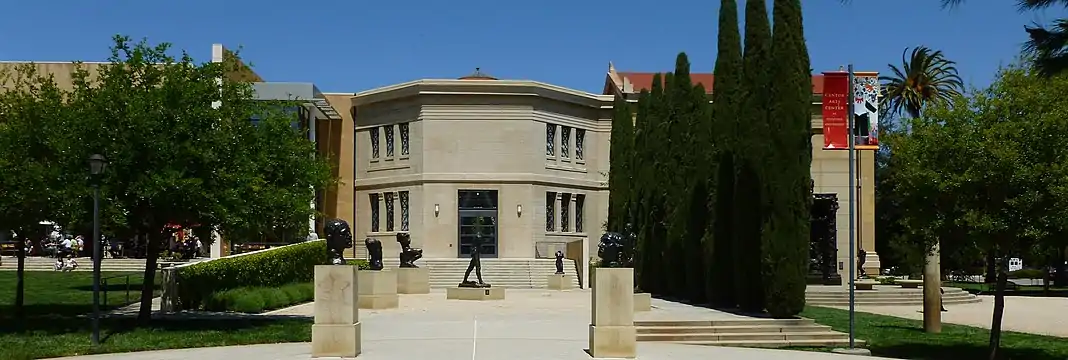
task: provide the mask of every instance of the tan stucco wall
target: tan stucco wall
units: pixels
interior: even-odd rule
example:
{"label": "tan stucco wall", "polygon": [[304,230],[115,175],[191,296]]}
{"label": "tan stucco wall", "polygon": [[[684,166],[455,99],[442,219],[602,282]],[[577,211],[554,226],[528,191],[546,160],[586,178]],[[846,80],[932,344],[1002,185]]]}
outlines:
{"label": "tan stucco wall", "polygon": [[[849,178],[849,168],[848,151],[836,150],[823,150],[823,134],[816,134],[812,137],[813,151],[812,173],[816,193],[838,193],[839,208],[836,221],[837,229],[838,260],[847,266],[849,255],[849,208],[850,198],[848,182]],[[874,151],[857,151],[859,161],[854,162],[861,177],[859,196],[859,206],[855,209],[860,215],[855,224],[855,231],[858,247],[862,247],[868,254],[864,268],[870,273],[877,273],[880,265],[875,249],[874,176]],[[846,270],[839,272],[844,275]]]}

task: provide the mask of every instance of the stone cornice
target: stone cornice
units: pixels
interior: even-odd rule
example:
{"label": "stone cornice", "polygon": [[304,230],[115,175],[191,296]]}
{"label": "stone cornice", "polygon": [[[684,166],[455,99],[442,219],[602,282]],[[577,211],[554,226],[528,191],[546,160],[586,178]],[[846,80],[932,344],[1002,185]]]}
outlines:
{"label": "stone cornice", "polygon": [[541,82],[524,80],[464,80],[424,79],[378,88],[353,94],[352,105],[358,107],[378,103],[397,100],[424,95],[472,95],[495,96],[529,96],[540,97],[598,109],[611,109],[613,97],[609,95],[598,95]]}

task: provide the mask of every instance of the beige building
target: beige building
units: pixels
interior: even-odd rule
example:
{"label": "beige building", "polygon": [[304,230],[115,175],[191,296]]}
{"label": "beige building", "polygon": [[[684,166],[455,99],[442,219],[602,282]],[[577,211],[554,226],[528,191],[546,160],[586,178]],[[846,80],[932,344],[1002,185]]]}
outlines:
{"label": "beige building", "polygon": [[[361,92],[351,96],[350,115],[355,125],[355,236],[381,239],[387,258],[397,253],[396,232],[411,232],[414,246],[423,248],[427,258],[466,257],[469,251],[477,217],[485,218],[483,254],[487,257],[514,258],[547,257],[570,242],[588,239],[591,254],[607,217],[608,190],[607,179],[612,102],[617,95],[633,100],[637,92],[650,86],[653,73],[618,72],[610,65],[603,94],[593,94],[532,81],[498,80],[479,72],[457,80],[419,80]],[[822,76],[813,76],[813,177],[817,193],[837,193],[841,206],[838,215],[838,257],[842,264],[848,259],[848,153],[822,150],[822,123],[820,115]],[[869,252],[865,268],[876,272],[880,264],[874,246],[874,155],[863,151],[858,162],[861,177],[858,206],[858,244]],[[692,74],[693,79],[711,90],[712,74]],[[339,109],[346,106],[331,98],[331,103]]]}

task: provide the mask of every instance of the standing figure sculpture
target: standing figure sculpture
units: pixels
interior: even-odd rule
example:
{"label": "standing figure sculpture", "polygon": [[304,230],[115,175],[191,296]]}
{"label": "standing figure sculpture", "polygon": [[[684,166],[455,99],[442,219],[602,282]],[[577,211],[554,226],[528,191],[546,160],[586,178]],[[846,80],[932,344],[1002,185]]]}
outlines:
{"label": "standing figure sculpture", "polygon": [[[463,280],[458,286],[460,287],[479,288],[490,288],[489,284],[484,283],[481,274],[481,268],[480,255],[483,242],[482,234],[480,232],[475,235],[473,243],[471,245],[471,259]],[[474,270],[478,281],[476,282],[468,280],[472,270]]]}
{"label": "standing figure sculpture", "polygon": [[858,278],[866,277],[866,273],[863,267],[866,261],[866,252],[863,248],[859,248],[857,255],[857,274]]}
{"label": "standing figure sculpture", "polygon": [[329,219],[324,226],[324,231],[326,234],[326,241],[328,254],[328,258],[331,264],[336,265],[343,265],[346,263],[344,257],[344,250],[353,247],[353,239],[349,225],[344,221],[340,219]]}
{"label": "standing figure sculpture", "polygon": [[411,236],[409,233],[401,232],[396,235],[397,241],[401,247],[401,252],[399,255],[401,268],[417,268],[414,262],[423,256],[423,250],[418,248],[411,248]]}
{"label": "standing figure sculpture", "polygon": [[368,251],[369,259],[369,270],[381,270],[384,268],[383,261],[382,243],[378,240],[373,238],[367,238],[365,241],[365,245]]}
{"label": "standing figure sculpture", "polygon": [[598,255],[600,259],[600,263],[599,267],[608,268],[618,268],[624,266],[622,255],[624,237],[621,234],[613,232],[605,232],[601,238],[598,247]]}
{"label": "standing figure sculpture", "polygon": [[621,234],[623,238],[621,252],[622,267],[634,267],[635,262],[637,255],[637,236],[633,228],[633,224],[629,222],[625,224],[623,234]]}
{"label": "standing figure sculpture", "polygon": [[555,264],[556,266],[556,270],[555,274],[564,274],[563,265],[564,253],[561,251],[557,251],[555,254],[556,260]]}

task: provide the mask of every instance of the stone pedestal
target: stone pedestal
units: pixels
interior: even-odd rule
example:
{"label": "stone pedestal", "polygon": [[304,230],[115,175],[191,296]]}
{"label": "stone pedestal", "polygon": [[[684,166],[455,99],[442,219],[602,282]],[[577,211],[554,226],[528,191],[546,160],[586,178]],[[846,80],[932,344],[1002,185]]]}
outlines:
{"label": "stone pedestal", "polygon": [[317,265],[314,270],[314,323],[312,327],[312,357],[329,357],[354,358],[362,353],[361,327],[359,316],[360,280],[355,266],[332,265]]}
{"label": "stone pedestal", "polygon": [[427,294],[430,292],[429,279],[429,271],[425,268],[397,268],[397,292],[400,294]]}
{"label": "stone pedestal", "polygon": [[452,287],[447,289],[447,299],[452,300],[473,300],[477,301],[494,300],[503,300],[505,297],[505,288],[478,288]]}
{"label": "stone pedestal", "polygon": [[397,273],[389,270],[359,270],[358,274],[360,286],[359,291],[359,308],[364,309],[386,309],[398,307],[399,299],[397,285]]}
{"label": "stone pedestal", "polygon": [[634,311],[637,312],[651,311],[651,293],[636,293],[633,295],[634,301]]}
{"label": "stone pedestal", "polygon": [[547,276],[548,284],[548,289],[553,290],[568,290],[574,288],[575,279],[573,275],[565,274],[552,274]]}
{"label": "stone pedestal", "polygon": [[636,358],[636,329],[633,324],[634,320],[633,268],[597,268],[594,275],[596,285],[591,292],[592,307],[591,322],[589,329],[589,354],[594,358]]}

